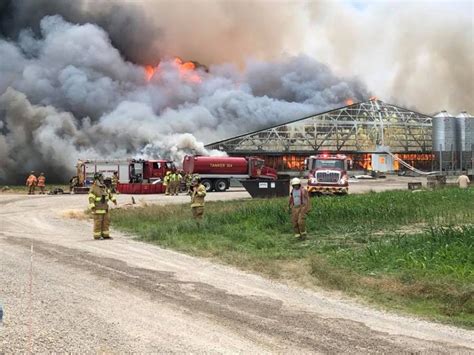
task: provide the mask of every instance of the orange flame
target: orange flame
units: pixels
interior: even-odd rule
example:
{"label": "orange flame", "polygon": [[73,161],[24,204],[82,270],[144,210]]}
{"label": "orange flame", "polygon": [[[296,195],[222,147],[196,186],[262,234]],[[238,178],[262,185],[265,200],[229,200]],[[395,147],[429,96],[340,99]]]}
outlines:
{"label": "orange flame", "polygon": [[304,157],[289,155],[285,156],[282,156],[282,158],[285,169],[294,170],[304,170]]}
{"label": "orange flame", "polygon": [[195,72],[196,67],[194,63],[192,62],[184,62],[178,57],[174,58],[174,63],[178,68],[180,75],[180,77],[188,81],[196,83],[200,83],[202,80],[200,76]]}
{"label": "orange flame", "polygon": [[359,159],[360,159],[358,163],[359,163],[359,166],[365,170],[372,170],[372,158],[371,154],[362,154]]}
{"label": "orange flame", "polygon": [[155,74],[156,70],[157,69],[150,65],[146,65],[148,66],[145,66],[145,76],[147,81],[150,81],[154,74]]}
{"label": "orange flame", "polygon": [[[189,82],[198,83],[202,82],[200,75],[196,71],[196,65],[192,62],[184,62],[177,56],[173,61],[174,65],[178,71],[181,79],[185,80]],[[160,69],[160,64],[156,67],[150,66],[152,65],[148,65],[144,67],[145,73],[145,77],[147,81],[150,81],[153,77]]]}
{"label": "orange flame", "polygon": [[346,105],[352,105],[354,103],[353,99],[349,98],[350,99],[346,99],[345,102]]}

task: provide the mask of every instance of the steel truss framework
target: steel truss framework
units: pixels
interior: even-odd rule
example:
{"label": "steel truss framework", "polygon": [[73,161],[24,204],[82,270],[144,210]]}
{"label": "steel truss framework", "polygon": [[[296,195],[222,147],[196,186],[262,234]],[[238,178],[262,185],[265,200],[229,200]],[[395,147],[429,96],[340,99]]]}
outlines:
{"label": "steel truss framework", "polygon": [[375,152],[378,145],[388,146],[392,152],[423,153],[430,152],[432,144],[432,118],[426,115],[383,102],[379,100],[358,103],[307,117],[280,125],[225,140],[207,145],[207,148],[222,150],[229,153],[262,154],[268,153],[303,154],[318,151],[363,152]]}

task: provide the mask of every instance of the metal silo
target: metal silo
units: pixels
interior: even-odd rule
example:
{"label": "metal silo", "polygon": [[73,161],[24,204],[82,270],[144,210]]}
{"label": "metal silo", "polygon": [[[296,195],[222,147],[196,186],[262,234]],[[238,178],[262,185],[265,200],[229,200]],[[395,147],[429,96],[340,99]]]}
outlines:
{"label": "metal silo", "polygon": [[457,141],[456,126],[456,118],[454,117],[446,117],[445,120],[445,139],[446,151],[456,151],[458,145]]}
{"label": "metal silo", "polygon": [[455,144],[456,134],[456,127],[454,119],[449,113],[445,111],[441,111],[433,117],[432,126],[432,133],[433,137],[432,141],[433,151],[450,151],[456,148]]}
{"label": "metal silo", "polygon": [[456,115],[456,139],[457,145],[456,150],[462,152],[460,151],[465,151],[470,149],[467,149],[466,140],[466,120],[470,119],[469,113],[468,115],[466,111],[462,111],[457,117]]}
{"label": "metal silo", "polygon": [[[474,117],[470,115],[470,117],[465,119],[465,143],[466,151],[463,155],[464,159],[465,168],[470,169],[472,175],[474,172]],[[468,160],[470,156],[470,161]]]}
{"label": "metal silo", "polygon": [[465,150],[473,152],[474,150],[474,118],[473,116],[468,114],[468,117],[466,117],[465,122]]}

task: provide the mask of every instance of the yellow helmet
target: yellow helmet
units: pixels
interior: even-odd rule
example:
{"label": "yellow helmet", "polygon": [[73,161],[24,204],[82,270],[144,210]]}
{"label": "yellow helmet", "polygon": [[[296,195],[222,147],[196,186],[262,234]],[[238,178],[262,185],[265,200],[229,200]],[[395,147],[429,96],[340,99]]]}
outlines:
{"label": "yellow helmet", "polygon": [[300,179],[295,177],[295,179],[294,177],[291,181],[291,185],[293,186],[297,185],[301,185],[301,181]]}

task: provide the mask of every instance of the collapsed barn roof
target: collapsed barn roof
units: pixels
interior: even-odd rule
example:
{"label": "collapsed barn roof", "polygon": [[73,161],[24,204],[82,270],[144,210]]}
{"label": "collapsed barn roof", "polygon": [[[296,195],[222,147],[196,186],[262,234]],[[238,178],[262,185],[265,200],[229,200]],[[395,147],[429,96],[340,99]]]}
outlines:
{"label": "collapsed barn roof", "polygon": [[432,129],[432,117],[407,109],[375,99],[357,103],[316,114],[268,128],[209,144],[207,148],[225,151],[229,153],[254,154],[288,153],[299,154],[312,153],[316,151],[366,152],[374,152],[379,145],[387,146],[392,152],[399,152],[422,153],[431,151]]}

